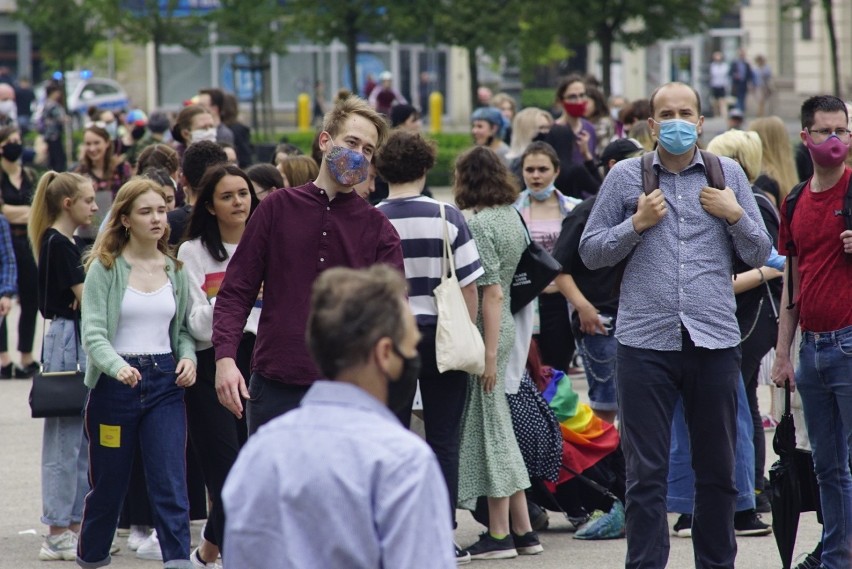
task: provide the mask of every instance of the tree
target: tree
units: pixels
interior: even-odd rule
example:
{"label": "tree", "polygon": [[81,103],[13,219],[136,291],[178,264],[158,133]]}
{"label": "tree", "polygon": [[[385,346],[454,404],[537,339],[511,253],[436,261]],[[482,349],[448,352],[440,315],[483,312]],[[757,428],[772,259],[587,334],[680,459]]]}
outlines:
{"label": "tree", "polygon": [[[284,23],[285,13],[279,0],[256,0],[249,2],[242,0],[220,0],[220,9],[210,13],[210,20],[216,24],[220,39],[223,43],[240,47],[241,52],[248,64],[242,67],[254,76],[260,72],[263,91],[262,96],[264,114],[268,107],[269,99],[269,78],[270,56],[274,53],[282,54],[286,52],[287,41],[290,37]],[[252,96],[252,126],[256,131],[259,124],[257,112],[257,98]],[[265,118],[262,124],[269,128],[271,122]]]}
{"label": "tree", "polygon": [[64,73],[69,70],[77,57],[91,55],[96,44],[103,39],[103,29],[91,15],[91,3],[87,0],[17,0],[17,11],[11,13],[12,17],[22,22],[28,27],[44,58],[57,64],[60,71]]}
{"label": "tree", "polygon": [[353,93],[358,93],[358,76],[357,69],[359,40],[386,41],[392,37],[394,29],[392,14],[397,12],[400,8],[396,3],[379,0],[291,0],[286,3],[286,10],[293,24],[291,29],[309,39],[322,43],[328,43],[335,39],[341,41],[346,47],[346,59],[349,69],[349,81]]}
{"label": "tree", "polygon": [[831,57],[833,84],[833,89],[835,96],[842,97],[840,79],[837,40],[833,14],[832,0],[822,0],[822,5],[825,19],[825,23],[829,41],[829,50]]}
{"label": "tree", "polygon": [[[696,33],[712,25],[738,4],[738,0],[698,0],[694,2],[685,2],[681,0],[584,0],[553,0],[549,2],[550,9],[544,10],[538,2],[530,2],[525,7],[524,18],[530,23],[530,32],[538,34],[543,42],[553,37],[554,26],[564,26],[566,22],[575,22],[565,34],[570,36],[573,43],[590,42],[596,41],[601,46],[603,90],[609,95],[611,84],[610,70],[614,43],[620,43],[628,47],[641,47],[650,45],[658,41]],[[558,19],[553,17],[553,13],[570,15],[570,19]]]}
{"label": "tree", "polygon": [[524,2],[520,0],[436,0],[430,4],[433,8],[434,38],[436,42],[463,47],[467,50],[471,88],[470,97],[472,108],[479,106],[476,93],[478,86],[478,68],[477,51],[480,49],[493,55],[501,55],[511,52],[517,45],[519,30],[519,15]]}
{"label": "tree", "polygon": [[165,45],[177,45],[196,53],[207,43],[207,28],[203,21],[203,14],[194,12],[181,6],[181,0],[87,0],[93,4],[107,27],[116,31],[118,35],[131,43],[143,45],[149,42],[153,43],[155,55],[155,73],[157,100],[154,106],[158,105],[162,99],[161,62],[161,47]]}

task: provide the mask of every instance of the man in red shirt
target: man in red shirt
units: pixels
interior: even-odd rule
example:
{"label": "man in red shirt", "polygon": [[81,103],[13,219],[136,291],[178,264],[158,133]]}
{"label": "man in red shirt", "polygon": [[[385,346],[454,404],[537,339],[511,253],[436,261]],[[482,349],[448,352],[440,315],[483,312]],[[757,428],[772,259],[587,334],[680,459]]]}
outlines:
{"label": "man in red shirt", "polygon": [[[321,375],[307,350],[305,333],[313,282],[323,270],[337,266],[361,268],[384,262],[403,272],[403,257],[399,236],[386,216],[357,195],[352,188],[366,178],[373,155],[386,138],[387,128],[385,120],[362,99],[353,96],[338,102],[325,119],[319,142],[323,157],[317,179],[302,186],[271,193],[256,210],[227,269],[223,285],[217,297],[213,317],[213,341],[216,357],[216,387],[219,401],[237,416],[242,417],[242,399],[248,399],[247,414],[249,433],[253,433],[264,423],[298,406],[305,392]],[[248,314],[260,297],[263,304],[252,362],[252,374],[248,388],[234,361]]]}
{"label": "man in red shirt", "polygon": [[[820,568],[841,569],[852,567],[852,478],[850,474],[848,445],[852,435],[852,231],[847,230],[843,213],[844,201],[852,172],[844,163],[849,150],[850,135],[846,105],[835,96],[816,96],[806,100],[801,109],[802,131],[800,135],[814,162],[814,174],[801,191],[792,218],[787,219],[786,204],[782,207],[778,249],[791,265],[791,278],[784,282],[783,298],[788,299],[788,288],[792,286],[794,303],[781,313],[775,359],[771,378],[781,388],[788,382],[791,388],[799,386],[809,438],[812,446],[815,469],[819,479],[824,524],[823,547]],[[792,339],[798,324],[803,331],[798,371],[794,372],[790,357]]]}

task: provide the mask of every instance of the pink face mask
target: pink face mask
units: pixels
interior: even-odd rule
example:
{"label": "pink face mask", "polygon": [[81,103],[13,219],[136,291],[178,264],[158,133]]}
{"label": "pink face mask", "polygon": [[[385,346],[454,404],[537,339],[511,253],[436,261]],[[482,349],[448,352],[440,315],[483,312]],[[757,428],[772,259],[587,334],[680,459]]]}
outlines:
{"label": "pink face mask", "polygon": [[807,145],[814,163],[824,168],[835,168],[842,164],[845,160],[849,151],[849,145],[841,141],[840,138],[833,134],[828,137],[823,143],[815,144],[809,132],[806,132],[806,139]]}

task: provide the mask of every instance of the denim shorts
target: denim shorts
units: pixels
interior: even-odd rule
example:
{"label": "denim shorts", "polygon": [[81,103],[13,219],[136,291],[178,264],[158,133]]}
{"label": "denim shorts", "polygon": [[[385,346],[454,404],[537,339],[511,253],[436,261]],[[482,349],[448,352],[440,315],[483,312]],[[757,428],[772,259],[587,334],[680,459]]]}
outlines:
{"label": "denim shorts", "polygon": [[616,384],[616,361],[617,341],[615,337],[615,327],[614,322],[612,328],[607,335],[598,334],[594,335],[582,334],[576,341],[579,353],[581,357],[589,387],[590,406],[593,410],[608,411],[618,410]]}

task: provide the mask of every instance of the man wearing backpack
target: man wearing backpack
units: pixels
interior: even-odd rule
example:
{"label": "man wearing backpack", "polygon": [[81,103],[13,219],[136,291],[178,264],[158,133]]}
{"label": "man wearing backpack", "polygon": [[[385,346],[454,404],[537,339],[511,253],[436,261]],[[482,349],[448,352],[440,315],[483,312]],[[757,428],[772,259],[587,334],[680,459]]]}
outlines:
{"label": "man wearing backpack", "polygon": [[[800,390],[808,433],[813,451],[814,467],[819,480],[824,532],[820,568],[845,569],[852,567],[852,479],[850,475],[848,444],[852,434],[852,222],[851,170],[845,164],[850,142],[847,110],[843,100],[825,95],[807,99],[801,107],[802,139],[814,162],[814,174],[808,181],[794,188],[782,206],[778,250],[787,256],[788,271],[783,294],[790,304],[781,312],[772,380],[777,386]],[[791,344],[798,325],[802,330],[798,372],[794,372],[790,357]]]}
{"label": "man wearing backpack", "polygon": [[[731,278],[735,255],[752,267],[763,266],[772,248],[749,184],[741,167],[735,161],[699,152],[695,144],[703,124],[699,97],[693,88],[682,83],[667,83],[652,93],[649,126],[659,145],[646,169],[640,157],[617,162],[605,180],[580,241],[580,255],[586,266],[593,270],[627,260],[621,286],[616,330],[618,390],[623,446],[627,467],[626,518],[627,569],[663,569],[668,561],[669,539],[666,512],[666,492],[672,416],[676,399],[682,398],[689,430],[696,485],[693,534],[696,568],[734,569],[736,544],[733,524],[736,494],[734,479],[737,391],[740,369],[739,334]],[[653,178],[657,188],[645,195],[644,179]],[[713,172],[721,169],[723,184]]]}

